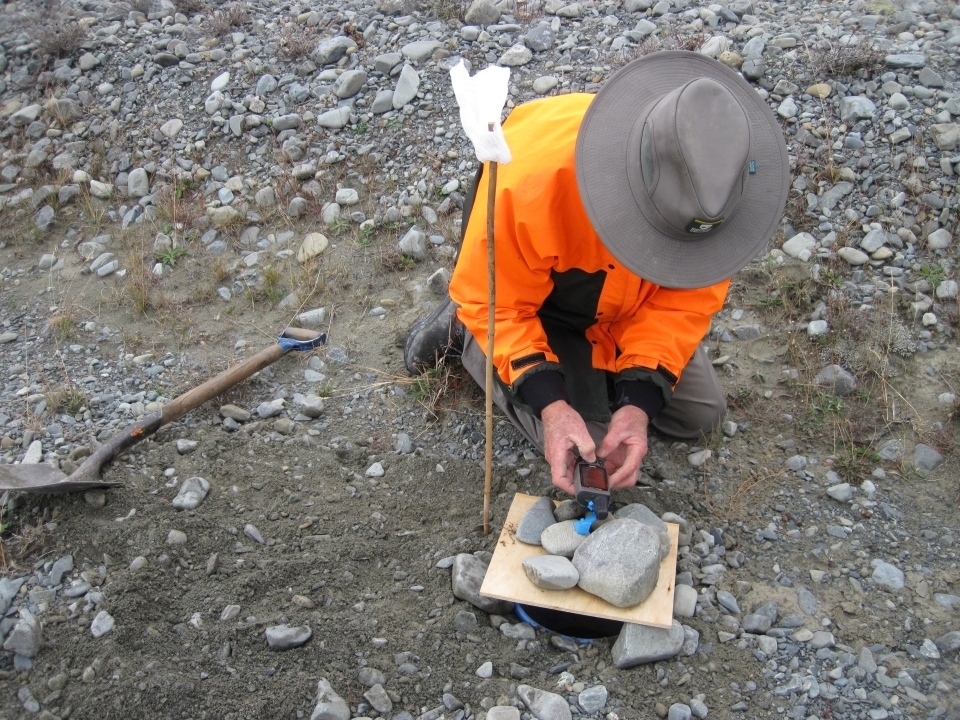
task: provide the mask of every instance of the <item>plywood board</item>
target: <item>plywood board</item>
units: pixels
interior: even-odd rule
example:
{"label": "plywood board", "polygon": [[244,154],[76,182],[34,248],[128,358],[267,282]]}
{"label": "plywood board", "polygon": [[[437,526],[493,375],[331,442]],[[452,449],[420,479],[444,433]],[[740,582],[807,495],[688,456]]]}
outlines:
{"label": "plywood board", "polygon": [[480,591],[483,596],[546,608],[630,623],[670,628],[672,621],[679,525],[667,523],[671,544],[671,552],[661,562],[658,584],[652,594],[641,604],[628,608],[619,608],[577,587],[561,591],[540,589],[528,580],[522,566],[523,560],[529,557],[547,554],[542,547],[522,543],[515,538],[520,520],[539,497],[516,493]]}

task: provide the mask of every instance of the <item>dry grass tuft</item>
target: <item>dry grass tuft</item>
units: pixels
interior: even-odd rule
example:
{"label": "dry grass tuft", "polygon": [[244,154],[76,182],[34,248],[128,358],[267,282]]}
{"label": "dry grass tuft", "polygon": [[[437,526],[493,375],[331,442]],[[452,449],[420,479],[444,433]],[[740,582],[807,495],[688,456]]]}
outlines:
{"label": "dry grass tuft", "polygon": [[174,4],[178,12],[185,15],[195,14],[203,9],[203,0],[174,0]]}
{"label": "dry grass tuft", "polygon": [[75,20],[67,16],[59,1],[45,6],[41,12],[31,19],[27,27],[27,32],[32,42],[36,44],[38,52],[46,57],[60,58],[71,55],[79,49],[89,35],[87,29]]}
{"label": "dry grass tuft", "polygon": [[279,53],[284,60],[291,61],[300,59],[309,56],[316,46],[317,41],[314,29],[294,23],[288,23],[283,28],[283,32],[280,44]]}
{"label": "dry grass tuft", "polygon": [[541,16],[543,12],[544,0],[516,0],[513,15],[518,22],[530,22]]}
{"label": "dry grass tuft", "polygon": [[249,21],[249,12],[245,6],[239,3],[235,3],[230,5],[224,6],[222,10],[210,12],[207,22],[208,29],[213,37],[222,37],[233,31],[233,29],[241,26],[245,24]]}
{"label": "dry grass tuft", "polygon": [[839,78],[856,74],[862,71],[873,74],[883,68],[885,55],[881,50],[875,48],[871,39],[867,38],[857,44],[844,46],[823,40],[809,51],[810,59],[810,68],[816,77],[823,79]]}

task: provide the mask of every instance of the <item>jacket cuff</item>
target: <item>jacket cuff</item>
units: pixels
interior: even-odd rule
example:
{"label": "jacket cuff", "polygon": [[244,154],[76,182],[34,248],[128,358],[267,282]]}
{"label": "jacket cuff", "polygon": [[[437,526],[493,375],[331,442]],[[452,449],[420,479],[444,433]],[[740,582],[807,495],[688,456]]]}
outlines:
{"label": "jacket cuff", "polygon": [[637,407],[645,412],[651,421],[665,407],[665,399],[661,388],[651,381],[645,380],[626,380],[616,384],[615,400],[613,406],[614,411],[628,405]]}
{"label": "jacket cuff", "polygon": [[518,395],[523,402],[530,407],[535,415],[539,418],[543,409],[548,405],[558,400],[564,400],[569,402],[569,396],[563,376],[558,370],[547,369],[529,374],[517,388]]}

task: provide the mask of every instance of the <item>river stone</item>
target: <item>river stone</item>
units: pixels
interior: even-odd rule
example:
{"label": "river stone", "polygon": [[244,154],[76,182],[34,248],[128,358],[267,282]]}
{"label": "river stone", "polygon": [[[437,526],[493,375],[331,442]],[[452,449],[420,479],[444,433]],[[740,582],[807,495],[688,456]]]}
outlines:
{"label": "river stone", "polygon": [[570,560],[565,557],[553,555],[529,557],[523,560],[522,567],[528,579],[537,587],[547,590],[566,590],[577,585],[579,578],[579,573]]}
{"label": "river stone", "polygon": [[872,120],[875,116],[876,112],[876,105],[869,99],[862,96],[851,96],[840,99],[840,108],[841,120],[845,122],[855,122],[862,119]]}
{"label": "river stone", "polygon": [[915,69],[924,67],[926,63],[926,57],[922,54],[904,53],[902,54],[892,54],[886,56],[885,61],[887,67],[901,69]]}
{"label": "river stone", "polygon": [[855,377],[839,365],[833,364],[825,367],[815,376],[815,383],[820,386],[830,388],[838,397],[845,397],[851,394],[856,389],[857,385]]}
{"label": "river stone", "polygon": [[27,658],[34,658],[39,651],[42,643],[42,628],[39,620],[23,606],[19,611],[19,618],[3,644],[4,649]]}
{"label": "river stone", "polygon": [[429,58],[438,48],[442,47],[442,43],[435,40],[422,40],[409,43],[401,47],[401,54],[406,58],[413,61],[423,60]]}
{"label": "river stone", "polygon": [[903,572],[898,568],[887,562],[880,560],[874,560],[872,563],[874,570],[871,577],[875,583],[890,590],[899,590],[903,589],[905,582],[905,577]]}
{"label": "river stone", "polygon": [[656,531],[647,525],[630,519],[615,519],[603,525],[587,537],[574,553],[573,563],[580,574],[579,587],[618,607],[631,607],[643,601],[654,591],[659,575],[660,553],[660,539]]}
{"label": "river stone", "polygon": [[941,228],[929,234],[927,240],[928,246],[932,249],[945,249],[951,246],[952,240],[951,233],[945,229]]}
{"label": "river stone", "polygon": [[517,43],[505,51],[498,61],[500,65],[508,67],[516,67],[528,64],[533,58],[533,54],[531,50],[521,43]]}
{"label": "river stone", "polygon": [[[349,105],[328,110],[317,117],[316,121],[319,126],[331,129],[342,129],[348,122],[352,111]],[[314,167],[309,174],[316,172]],[[311,167],[308,164],[303,167]]]}
{"label": "river stone", "polygon": [[419,89],[420,83],[420,77],[417,71],[409,64],[405,64],[400,73],[392,100],[394,109],[399,110],[414,100]]}
{"label": "river stone", "polygon": [[948,124],[935,124],[930,127],[931,136],[934,142],[940,150],[947,151],[955,149],[960,143],[960,124]]}
{"label": "river stone", "polygon": [[338,61],[349,52],[354,52],[357,48],[356,42],[345,36],[337,36],[322,41],[317,45],[311,57],[315,63],[320,66],[336,63]]}
{"label": "river stone", "polygon": [[506,614],[512,611],[513,603],[481,596],[479,591],[489,565],[473,555],[462,553],[455,557],[452,568],[451,581],[454,596],[490,614]]}
{"label": "river stone", "polygon": [[360,92],[367,79],[367,73],[361,70],[348,70],[338,77],[333,86],[333,91],[339,98],[344,99],[352,97]]}
{"label": "river stone", "polygon": [[517,696],[521,699],[535,717],[539,720],[571,720],[571,712],[566,700],[560,695],[532,687],[528,685],[519,685],[516,691]]}
{"label": "river stone", "polygon": [[624,669],[642,664],[661,661],[674,657],[680,652],[685,640],[684,628],[674,619],[669,629],[625,623],[612,649],[612,659],[617,668]]}
{"label": "river stone", "polygon": [[421,261],[426,257],[427,237],[425,233],[419,228],[415,226],[410,228],[399,242],[398,247],[402,254],[416,260]]}
{"label": "river stone", "polygon": [[854,183],[845,181],[838,183],[823,193],[820,199],[820,206],[825,209],[832,210],[842,198],[850,194],[854,188]]}
{"label": "river stone", "polygon": [[350,720],[351,715],[350,709],[345,701],[334,691],[327,678],[319,678],[317,688],[317,703],[311,716],[311,720]]}
{"label": "river stone", "polygon": [[533,545],[540,545],[540,536],[544,529],[556,522],[553,513],[553,501],[547,497],[540,497],[528,510],[524,515],[519,524],[516,535],[517,539],[522,542]]}
{"label": "river stone", "polygon": [[914,467],[919,472],[930,472],[936,469],[944,462],[944,458],[942,454],[934,448],[924,444],[916,444],[914,451]]}
{"label": "river stone", "polygon": [[91,622],[90,629],[92,637],[98,638],[108,633],[114,628],[115,622],[113,617],[105,611],[101,609]]}
{"label": "river stone", "polygon": [[696,590],[692,586],[680,584],[675,586],[674,599],[674,615],[681,617],[693,617],[695,614],[698,595]]}
{"label": "river stone", "polygon": [[587,537],[576,532],[575,521],[567,520],[548,526],[541,534],[540,540],[543,547],[549,554],[572,558],[578,548]]}
{"label": "river stone", "polygon": [[197,508],[203,501],[209,492],[210,486],[208,481],[201,477],[192,477],[184,481],[179,491],[171,503],[174,508],[182,510],[192,510]]}
{"label": "river stone", "polygon": [[266,637],[269,648],[273,650],[286,650],[298,647],[303,645],[312,637],[312,631],[308,625],[298,626],[293,627],[285,625],[271,626],[265,630]]}
{"label": "river stone", "polygon": [[806,232],[802,232],[795,235],[783,243],[782,249],[784,253],[792,257],[805,261],[809,260],[812,255],[815,251],[817,246],[817,241],[813,236]]}
{"label": "river stone", "polygon": [[149,194],[149,178],[146,170],[142,168],[136,168],[130,172],[127,183],[128,195],[134,199],[139,199]]}
{"label": "river stone", "polygon": [[464,17],[465,22],[469,25],[478,25],[482,26],[494,24],[500,19],[501,11],[492,0],[474,0],[469,7]]}
{"label": "river stone", "polygon": [[299,263],[303,264],[316,257],[325,251],[329,245],[329,241],[323,234],[314,232],[305,236],[297,253],[297,259]]}
{"label": "river stone", "polygon": [[656,514],[645,505],[638,503],[631,503],[616,512],[615,517],[635,520],[650,527],[656,532],[660,540],[660,560],[669,554],[671,547],[671,542],[667,526]]}
{"label": "river stone", "polygon": [[533,90],[539,95],[545,95],[559,85],[559,79],[555,76],[552,75],[548,76],[543,76],[536,78],[533,82]]}
{"label": "river stone", "polygon": [[881,248],[885,243],[887,238],[883,230],[879,229],[872,229],[859,243],[861,249],[867,253],[872,253]]}
{"label": "river stone", "polygon": [[868,262],[870,258],[866,253],[858,249],[851,247],[843,247],[836,251],[838,256],[852,266],[861,266]]}
{"label": "river stone", "polygon": [[960,649],[960,630],[955,630],[946,633],[943,635],[935,639],[934,642],[939,650],[944,653],[953,653]]}

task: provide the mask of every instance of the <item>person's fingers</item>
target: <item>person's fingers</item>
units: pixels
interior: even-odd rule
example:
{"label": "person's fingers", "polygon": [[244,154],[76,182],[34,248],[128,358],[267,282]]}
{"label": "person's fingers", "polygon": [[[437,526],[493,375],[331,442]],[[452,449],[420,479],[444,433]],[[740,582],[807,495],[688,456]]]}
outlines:
{"label": "person's fingers", "polygon": [[573,481],[572,466],[573,456],[570,450],[571,446],[561,442],[552,443],[546,458],[551,470],[551,478],[554,485],[568,493],[573,493]]}
{"label": "person's fingers", "polygon": [[580,457],[589,462],[596,462],[596,444],[582,420],[581,419],[579,428],[576,428],[576,433],[570,438],[579,450]]}
{"label": "person's fingers", "polygon": [[611,489],[625,487],[629,487],[635,485],[638,477],[640,465],[645,453],[645,448],[639,444],[629,444],[626,450],[626,456],[622,465],[610,476],[609,480]]}

